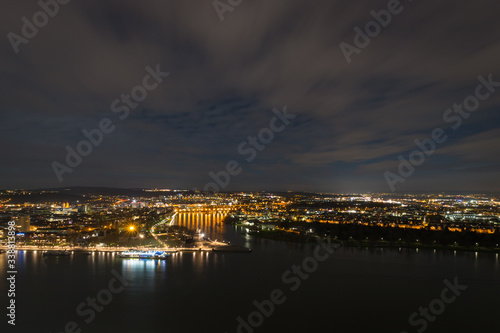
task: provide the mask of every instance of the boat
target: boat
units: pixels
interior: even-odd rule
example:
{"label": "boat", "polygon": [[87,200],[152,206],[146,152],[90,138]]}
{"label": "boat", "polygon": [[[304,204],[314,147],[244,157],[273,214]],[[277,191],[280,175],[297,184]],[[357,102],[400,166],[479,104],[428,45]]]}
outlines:
{"label": "boat", "polygon": [[43,252],[43,256],[71,256],[71,252],[64,250],[57,250],[55,251],[47,251]]}
{"label": "boat", "polygon": [[122,252],[117,257],[124,258],[146,259],[158,259],[162,260],[167,259],[170,255],[170,254],[164,251],[147,251],[133,250],[130,250]]}

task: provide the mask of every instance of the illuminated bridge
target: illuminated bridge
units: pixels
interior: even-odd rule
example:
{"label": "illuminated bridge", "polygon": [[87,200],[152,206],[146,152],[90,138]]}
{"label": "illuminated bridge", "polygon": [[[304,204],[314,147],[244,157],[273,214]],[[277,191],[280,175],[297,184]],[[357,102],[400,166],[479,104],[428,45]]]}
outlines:
{"label": "illuminated bridge", "polygon": [[241,207],[238,205],[211,205],[193,204],[188,205],[175,205],[175,212],[180,213],[218,213],[227,214],[232,211],[239,209]]}
{"label": "illuminated bridge", "polygon": [[190,207],[184,210],[175,210],[178,214],[175,220],[175,225],[183,226],[191,230],[199,230],[207,237],[213,240],[222,240],[226,227],[224,223],[224,219],[228,215],[230,211],[234,210],[235,206],[225,207],[220,207],[220,206],[215,209],[211,209],[206,207],[200,207],[197,209],[194,207]]}

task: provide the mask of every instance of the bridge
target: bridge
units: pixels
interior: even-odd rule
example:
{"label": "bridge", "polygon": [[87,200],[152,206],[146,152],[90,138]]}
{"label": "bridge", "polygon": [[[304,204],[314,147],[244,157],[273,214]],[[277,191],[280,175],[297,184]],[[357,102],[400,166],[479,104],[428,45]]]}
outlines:
{"label": "bridge", "polygon": [[161,235],[155,234],[155,233],[161,225],[167,225],[171,226],[176,225],[181,226],[194,231],[199,231],[211,239],[221,239],[224,228],[224,220],[229,213],[240,208],[240,205],[214,205],[192,204],[186,204],[184,205],[175,205],[174,208],[173,215],[169,216],[152,226],[151,231],[154,237],[162,244],[165,244],[157,237]]}
{"label": "bridge", "polygon": [[175,212],[180,213],[207,213],[209,214],[214,213],[218,213],[227,214],[232,211],[239,209],[241,207],[238,205],[214,205],[192,204],[185,205],[175,205],[174,208]]}

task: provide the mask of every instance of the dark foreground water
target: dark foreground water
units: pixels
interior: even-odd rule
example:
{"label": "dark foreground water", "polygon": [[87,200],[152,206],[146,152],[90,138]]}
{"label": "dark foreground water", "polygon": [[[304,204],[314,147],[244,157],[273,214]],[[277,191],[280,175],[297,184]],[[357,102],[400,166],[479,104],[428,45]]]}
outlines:
{"label": "dark foreground water", "polygon": [[[5,313],[7,305],[6,256],[0,255],[2,314],[1,332],[96,332],[238,332],[238,317],[251,321],[256,327],[240,328],[239,332],[416,332],[420,329],[426,332],[499,332],[500,279],[499,258],[494,254],[457,253],[427,250],[369,249],[339,248],[321,263],[311,259],[318,244],[298,244],[251,238],[240,235],[234,227],[223,226],[225,239],[254,248],[250,254],[230,253],[221,254],[205,253],[185,253],[176,255],[166,261],[129,260],[121,259],[112,254],[85,255],[76,253],[70,258],[43,258],[40,252],[20,252],[18,256],[18,271],[16,285],[16,327],[9,327]],[[264,310],[269,317],[257,313],[253,301],[269,300],[271,292],[276,289],[274,297],[279,303],[270,315],[269,302],[264,302]],[[456,276],[460,285],[468,286],[458,297],[451,291],[442,292],[446,287],[444,280],[454,281]],[[304,259],[310,274],[300,277],[288,270],[294,265],[302,265]],[[430,310],[427,319],[418,314],[414,318],[414,327],[409,322],[410,314],[433,305],[434,316]],[[105,305],[95,304],[98,310],[91,310],[88,299],[98,296]],[[323,249],[316,254],[324,258],[327,254]],[[121,283],[116,274],[127,280]],[[442,301],[442,294],[449,304]],[[71,320],[78,327],[72,327]]]}

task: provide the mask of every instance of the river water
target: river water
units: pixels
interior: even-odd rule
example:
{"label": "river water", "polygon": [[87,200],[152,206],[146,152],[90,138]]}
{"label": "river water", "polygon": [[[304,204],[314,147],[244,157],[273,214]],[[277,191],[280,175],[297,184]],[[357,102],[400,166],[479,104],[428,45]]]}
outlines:
{"label": "river water", "polygon": [[[497,332],[499,328],[500,269],[498,256],[494,254],[407,249],[377,249],[339,248],[330,254],[318,244],[301,244],[259,239],[242,235],[239,227],[223,225],[217,216],[197,216],[194,220],[178,218],[179,223],[200,228],[207,236],[224,240],[254,249],[251,253],[179,253],[164,261],[122,259],[111,253],[87,256],[78,253],[66,258],[46,258],[39,252],[20,251],[17,258],[16,297],[16,327],[8,325],[6,315],[2,314],[1,332],[172,332],[239,332],[262,332],[419,332]],[[7,311],[7,257],[0,254],[0,288],[3,312]],[[409,316],[430,306],[434,307],[426,320],[424,315],[415,315],[413,325],[409,324]],[[463,290],[445,291],[445,278],[453,285],[455,277]],[[254,301],[264,305],[265,315],[258,313]],[[292,265],[302,266],[300,274],[291,272]],[[95,310],[88,304],[97,297]],[[277,302],[270,309],[271,297]]]}

